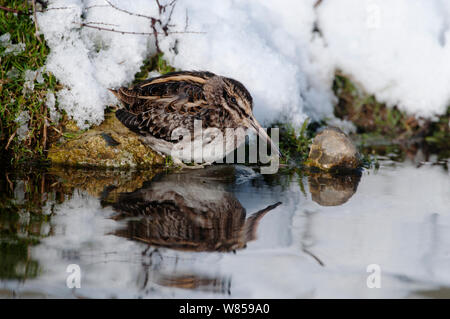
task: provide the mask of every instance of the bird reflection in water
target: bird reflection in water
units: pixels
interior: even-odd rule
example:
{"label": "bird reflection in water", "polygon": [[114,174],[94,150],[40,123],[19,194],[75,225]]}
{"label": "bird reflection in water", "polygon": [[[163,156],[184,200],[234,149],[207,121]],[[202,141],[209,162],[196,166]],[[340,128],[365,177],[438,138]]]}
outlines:
{"label": "bird reflection in water", "polygon": [[[245,209],[232,193],[228,192],[225,188],[227,180],[234,175],[234,170],[229,167],[212,167],[202,170],[196,170],[161,176],[145,184],[141,188],[129,193],[121,193],[112,205],[117,214],[113,218],[118,221],[125,221],[125,227],[116,231],[115,235],[148,244],[146,255],[153,254],[160,254],[159,258],[163,258],[157,248],[162,247],[181,251],[196,252],[209,252],[213,251],[226,252],[235,251],[246,247],[247,242],[256,239],[256,233],[259,221],[269,212],[281,204],[280,202],[268,206],[252,214],[248,217]],[[151,281],[156,281],[159,285],[174,287],[221,292],[229,290],[230,278],[216,278],[202,275],[185,273],[166,275],[152,268]],[[153,267],[148,264],[143,286],[147,285],[149,269]]]}
{"label": "bird reflection in water", "polygon": [[113,219],[118,220],[127,220],[127,228],[117,231],[116,235],[122,236],[154,246],[190,251],[230,251],[245,248],[248,241],[254,240],[258,223],[264,215],[278,206],[280,202],[266,207],[246,218],[246,210],[234,196],[224,188],[224,183],[228,170],[213,168],[206,170],[194,171],[164,176],[158,180],[152,181],[141,188],[130,193],[121,194],[116,202],[111,205],[118,214]]}

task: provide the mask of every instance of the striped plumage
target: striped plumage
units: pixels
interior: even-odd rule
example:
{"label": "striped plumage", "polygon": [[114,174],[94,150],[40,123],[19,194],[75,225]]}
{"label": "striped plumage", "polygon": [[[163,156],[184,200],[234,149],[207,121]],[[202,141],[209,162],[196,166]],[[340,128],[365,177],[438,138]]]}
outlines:
{"label": "striped plumage", "polygon": [[[202,133],[203,141],[201,145],[204,158],[182,157],[178,159],[188,162],[211,162],[221,159],[236,148],[244,141],[246,137],[238,137],[237,142],[225,134],[228,128],[236,129],[241,128],[244,132],[249,128],[255,129],[259,135],[271,143],[270,139],[253,116],[253,104],[251,95],[241,83],[232,79],[216,75],[210,72],[196,72],[182,71],[170,73],[144,81],[131,88],[122,87],[116,90],[111,90],[125,107],[116,111],[117,118],[131,130],[141,135],[143,141],[156,151],[170,155],[175,145],[182,149],[192,146],[188,144],[201,136],[194,136],[194,120],[201,120],[201,129],[206,130],[211,129],[209,135]],[[212,148],[217,146],[220,141],[224,145],[223,153],[209,155],[208,147]],[[189,132],[191,139],[187,139],[178,131]],[[214,137],[219,133],[223,134],[225,142]]]}
{"label": "striped plumage", "polygon": [[195,251],[228,251],[244,248],[248,242],[255,239],[259,221],[269,212],[281,204],[280,202],[270,205],[247,217],[246,210],[232,193],[225,190],[225,186],[220,180],[222,174],[229,174],[228,170],[211,167],[203,171],[190,171],[186,173],[165,175],[146,184],[141,188],[129,193],[122,193],[112,206],[117,213],[113,218],[117,220],[127,220],[126,227],[115,232],[116,235],[128,238],[155,246],[159,246],[182,250]]}

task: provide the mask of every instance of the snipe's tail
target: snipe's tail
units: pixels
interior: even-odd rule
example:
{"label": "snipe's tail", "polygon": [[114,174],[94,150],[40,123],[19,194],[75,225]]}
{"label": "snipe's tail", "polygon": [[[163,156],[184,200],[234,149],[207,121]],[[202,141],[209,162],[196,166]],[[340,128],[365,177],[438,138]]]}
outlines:
{"label": "snipe's tail", "polygon": [[123,103],[125,107],[127,107],[134,104],[137,98],[137,93],[127,88],[123,87],[120,88],[116,89],[114,89],[108,88],[108,90],[114,94],[117,98],[117,99]]}

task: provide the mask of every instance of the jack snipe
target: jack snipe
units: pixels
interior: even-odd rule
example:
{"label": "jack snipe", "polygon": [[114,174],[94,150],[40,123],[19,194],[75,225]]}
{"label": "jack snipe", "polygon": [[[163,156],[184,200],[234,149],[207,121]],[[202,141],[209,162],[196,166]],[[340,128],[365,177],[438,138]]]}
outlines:
{"label": "jack snipe", "polygon": [[[253,104],[251,95],[241,83],[233,79],[219,76],[209,72],[196,72],[180,71],[149,79],[131,88],[122,87],[116,90],[110,90],[122,103],[124,107],[116,112],[117,118],[127,127],[140,135],[142,141],[158,152],[173,156],[174,147],[178,150],[175,160],[181,160],[185,162],[210,163],[222,159],[245,141],[245,134],[247,129],[254,129],[259,136],[271,144],[271,148],[279,154],[279,150],[253,116]],[[235,134],[240,129],[244,134]]]}

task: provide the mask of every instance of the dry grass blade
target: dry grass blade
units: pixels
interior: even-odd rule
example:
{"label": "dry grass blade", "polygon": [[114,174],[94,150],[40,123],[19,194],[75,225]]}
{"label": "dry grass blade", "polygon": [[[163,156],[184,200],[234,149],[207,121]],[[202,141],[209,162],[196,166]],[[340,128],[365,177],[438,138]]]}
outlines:
{"label": "dry grass blade", "polygon": [[12,134],[8,140],[7,145],[6,143],[5,150],[7,150],[8,149],[10,144],[14,138],[17,132],[17,129],[16,129],[13,134]]}
{"label": "dry grass blade", "polygon": [[42,41],[39,35],[39,29],[37,21],[36,8],[36,0],[32,0],[33,16],[34,23],[35,27],[35,35],[39,42],[42,43]]}

